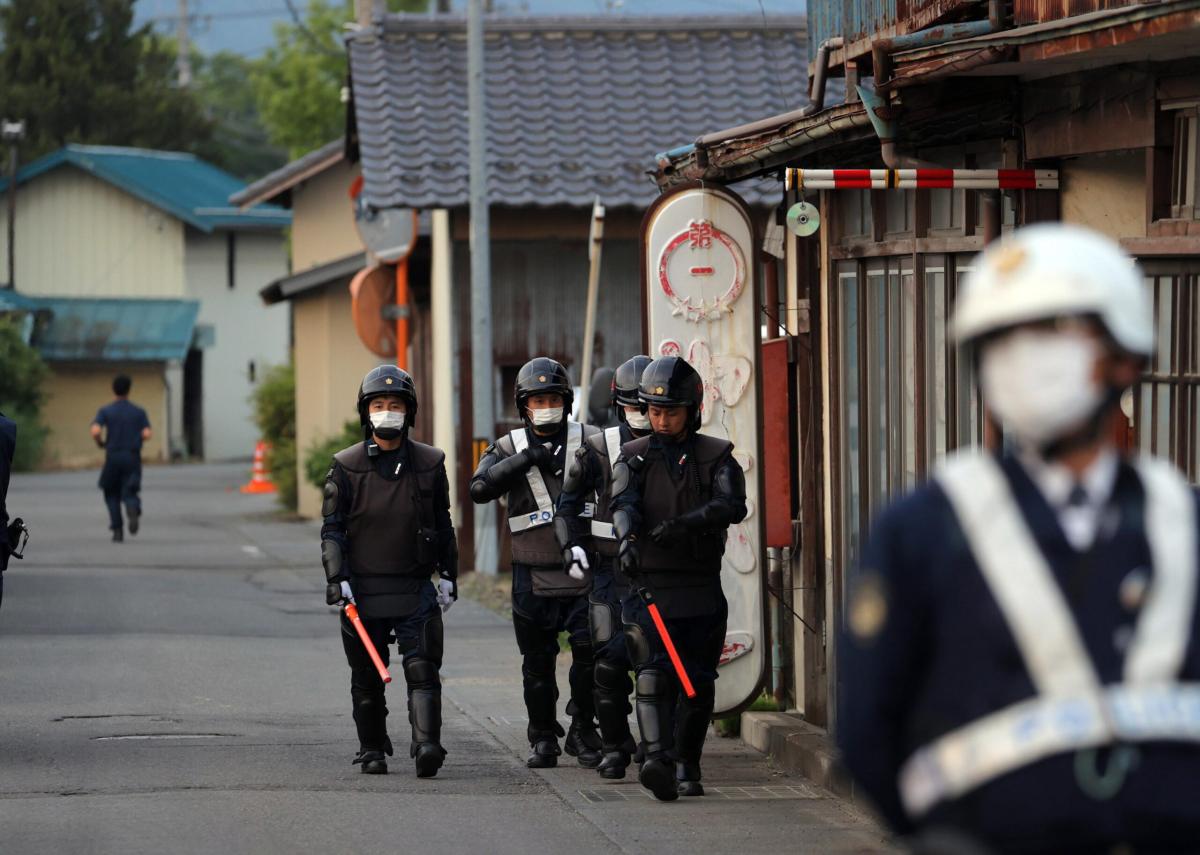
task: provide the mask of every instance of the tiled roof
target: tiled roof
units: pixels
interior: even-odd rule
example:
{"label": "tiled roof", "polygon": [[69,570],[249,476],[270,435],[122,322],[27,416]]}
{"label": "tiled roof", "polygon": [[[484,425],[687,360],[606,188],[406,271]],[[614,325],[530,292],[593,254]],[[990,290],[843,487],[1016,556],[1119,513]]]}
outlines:
{"label": "tiled roof", "polygon": [[[597,194],[607,206],[645,206],[658,194],[651,177],[655,153],[717,127],[729,127],[807,104],[807,54],[803,16],[697,18],[546,18],[488,20],[485,41],[488,130],[489,197],[493,205],[516,206],[590,205]],[[354,112],[367,199],[376,206],[461,207],[468,202],[468,134],[465,24],[463,18],[391,15],[379,25],[348,36]],[[748,187],[748,202],[763,201]]]}
{"label": "tiled roof", "polygon": [[[71,144],[28,164],[17,172],[18,186],[60,166],[69,165],[79,168],[107,182],[204,232],[220,229],[280,229],[291,224],[291,212],[274,205],[261,205],[245,210],[230,206],[229,197],[246,186],[240,180],[215,166],[190,154],[119,147],[75,145]],[[6,191],[8,181],[0,181],[0,192]]]}
{"label": "tiled roof", "polygon": [[339,162],[344,158],[345,139],[337,139],[290,162],[243,188],[229,197],[229,203],[236,206],[242,206],[276,198],[297,184]]}
{"label": "tiled roof", "polygon": [[192,300],[159,299],[87,298],[35,297],[28,298],[37,314],[46,317],[35,326],[32,342],[43,358],[49,361],[163,361],[184,359],[191,344],[200,303]]}

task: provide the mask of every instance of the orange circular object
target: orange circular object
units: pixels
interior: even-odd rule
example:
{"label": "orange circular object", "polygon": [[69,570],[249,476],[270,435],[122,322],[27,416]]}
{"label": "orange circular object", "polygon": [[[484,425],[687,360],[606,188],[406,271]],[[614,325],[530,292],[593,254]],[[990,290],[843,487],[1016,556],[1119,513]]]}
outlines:
{"label": "orange circular object", "polygon": [[384,307],[394,305],[396,281],[394,265],[371,265],[356,273],[349,286],[352,303],[352,316],[356,332],[363,343],[372,353],[385,358],[394,358],[396,354],[396,323],[384,317]]}

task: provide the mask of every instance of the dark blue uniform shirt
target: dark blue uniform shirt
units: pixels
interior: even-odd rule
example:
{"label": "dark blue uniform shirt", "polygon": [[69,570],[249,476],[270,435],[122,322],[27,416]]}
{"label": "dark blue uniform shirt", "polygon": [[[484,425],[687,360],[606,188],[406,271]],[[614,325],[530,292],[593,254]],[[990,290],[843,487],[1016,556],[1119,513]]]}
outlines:
{"label": "dark blue uniform shirt", "polygon": [[[864,554],[839,654],[840,688],[838,739],[847,766],[893,828],[904,834],[915,829],[902,804],[896,782],[903,763],[914,751],[963,725],[1035,695],[1035,689],[1011,631],[973,557],[949,500],[935,481],[906,496],[880,515]],[[1200,852],[1200,746],[1162,743],[1136,746],[1138,762],[1114,797],[1104,801],[1085,793],[1079,784],[1076,754],[1054,756],[994,779],[960,798],[934,807],[920,824],[951,826],[970,831],[1000,852],[1105,852],[1115,842],[1129,843],[1135,852]],[[1145,494],[1135,470],[1123,461],[1093,547],[1083,554],[1070,546],[1051,507],[1015,458],[1000,461],[1022,515],[1062,589],[1095,670],[1104,684],[1119,683],[1139,607],[1121,603],[1120,584],[1134,571],[1151,572],[1149,546],[1144,531]],[[1200,636],[1194,614],[1181,681],[1200,681]],[[1102,773],[1110,754],[1106,749],[1093,758]]]}
{"label": "dark blue uniform shirt", "polygon": [[107,452],[140,452],[143,444],[142,430],[151,427],[145,410],[125,399],[120,399],[100,408],[93,422],[107,429],[105,447]]}

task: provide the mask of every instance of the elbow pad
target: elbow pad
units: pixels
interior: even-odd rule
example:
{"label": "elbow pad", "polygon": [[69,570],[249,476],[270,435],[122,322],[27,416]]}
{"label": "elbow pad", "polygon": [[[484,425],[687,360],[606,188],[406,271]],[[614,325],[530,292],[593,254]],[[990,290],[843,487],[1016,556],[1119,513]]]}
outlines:
{"label": "elbow pad", "polygon": [[582,519],[572,516],[556,515],[553,522],[556,539],[560,550],[566,550],[572,546],[581,545],[583,541],[590,533],[590,527],[586,525]]}
{"label": "elbow pad", "polygon": [[480,473],[481,478],[486,482],[496,496],[508,491],[513,483],[527,472],[531,466],[530,457],[521,452],[499,460]]}
{"label": "elbow pad", "polygon": [[345,556],[342,548],[335,540],[325,539],[322,543],[322,562],[328,582],[338,582],[348,578],[345,565]]}
{"label": "elbow pad", "polygon": [[578,449],[568,467],[563,481],[562,492],[576,494],[587,491],[590,487],[591,478],[588,463],[588,453],[586,445]]}
{"label": "elbow pad", "polygon": [[613,526],[618,541],[626,541],[633,533],[633,523],[627,511],[623,509],[618,509],[613,512]]}

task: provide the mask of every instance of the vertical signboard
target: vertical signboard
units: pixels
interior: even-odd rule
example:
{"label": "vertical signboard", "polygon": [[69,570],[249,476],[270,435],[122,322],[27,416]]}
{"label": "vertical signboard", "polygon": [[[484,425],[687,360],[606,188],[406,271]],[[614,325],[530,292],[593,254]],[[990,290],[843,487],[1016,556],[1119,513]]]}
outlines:
{"label": "vertical signboard", "polygon": [[686,187],[660,197],[645,216],[642,234],[644,315],[648,352],[652,357],[676,355],[689,360],[704,380],[704,402],[701,432],[730,440],[735,446],[735,459],[745,472],[749,513],[745,521],[729,529],[722,572],[722,584],[729,603],[728,626],[716,690],[716,711],[730,711],[752,700],[759,690],[764,664],[764,618],[759,430],[761,389],[758,360],[760,330],[755,258],[755,232],[750,214],[743,200],[721,187]]}

